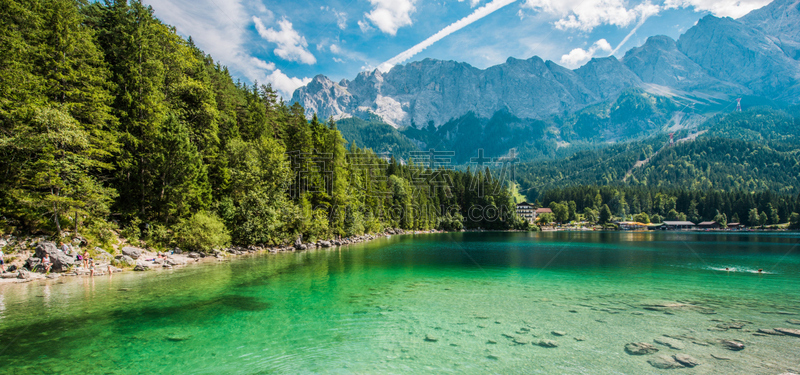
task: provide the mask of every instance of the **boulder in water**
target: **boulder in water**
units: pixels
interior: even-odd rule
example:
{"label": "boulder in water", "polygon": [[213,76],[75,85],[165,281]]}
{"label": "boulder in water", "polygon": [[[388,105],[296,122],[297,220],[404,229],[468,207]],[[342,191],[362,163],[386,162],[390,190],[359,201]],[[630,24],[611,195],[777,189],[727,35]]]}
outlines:
{"label": "boulder in water", "polygon": [[636,343],[630,343],[625,345],[625,350],[628,354],[635,355],[642,355],[651,354],[657,352],[658,348],[651,344],[642,342]]}
{"label": "boulder in water", "polygon": [[774,331],[776,331],[785,335],[797,337],[800,337],[800,330],[796,329],[788,328],[775,328]]}
{"label": "boulder in water", "polygon": [[687,354],[679,353],[681,354],[677,354],[673,355],[673,358],[682,365],[686,367],[694,367],[699,365],[700,363],[693,357]]}
{"label": "boulder in water", "polygon": [[738,341],[734,340],[721,340],[720,342],[724,348],[725,348],[732,351],[740,351],[744,349],[745,345],[742,343]]}
{"label": "boulder in water", "polygon": [[143,263],[139,262],[134,268],[133,270],[136,271],[146,271],[150,269],[151,268],[147,265]]}
{"label": "boulder in water", "polygon": [[684,350],[684,345],[680,342],[677,340],[669,338],[664,337],[660,337],[660,338],[653,339],[655,343],[666,346],[672,349],[680,350]]}
{"label": "boulder in water", "polygon": [[558,343],[552,340],[541,340],[536,344],[539,346],[546,348],[554,348],[558,346]]}
{"label": "boulder in water", "polygon": [[686,367],[672,357],[665,355],[658,355],[648,360],[648,363],[652,366],[659,369],[670,369],[682,368]]}

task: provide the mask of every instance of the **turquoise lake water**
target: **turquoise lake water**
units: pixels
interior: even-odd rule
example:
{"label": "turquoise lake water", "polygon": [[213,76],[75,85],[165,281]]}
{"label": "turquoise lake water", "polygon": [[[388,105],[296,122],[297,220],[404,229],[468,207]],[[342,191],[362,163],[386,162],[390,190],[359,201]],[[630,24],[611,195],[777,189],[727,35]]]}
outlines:
{"label": "turquoise lake water", "polygon": [[[799,328],[787,321],[800,318],[800,234],[733,234],[626,232],[558,232],[554,233],[465,233],[399,236],[347,247],[305,252],[243,257],[217,264],[199,264],[176,270],[97,277],[67,278],[44,282],[0,286],[0,373],[17,374],[58,373],[83,374],[190,373],[198,374],[337,373],[383,374],[387,373],[682,374],[776,374],[800,371],[800,337],[754,335],[759,328]],[[701,363],[696,368],[658,370],[646,362],[653,356],[631,356],[624,351],[625,343],[648,341],[660,349],[658,354],[688,353]],[[746,345],[745,350],[733,352],[718,344],[721,339],[737,339]],[[672,349],[653,342],[667,334],[680,342],[683,349]],[[547,348],[536,345],[541,340],[554,340],[559,347]],[[674,304],[675,308],[658,308],[662,304]],[[741,328],[723,328],[738,322]]]}

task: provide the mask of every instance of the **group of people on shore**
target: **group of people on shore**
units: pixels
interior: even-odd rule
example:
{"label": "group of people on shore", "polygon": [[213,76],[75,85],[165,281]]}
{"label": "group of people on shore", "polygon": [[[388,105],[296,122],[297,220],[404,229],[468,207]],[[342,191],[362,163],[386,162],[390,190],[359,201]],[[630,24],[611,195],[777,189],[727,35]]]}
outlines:
{"label": "group of people on shore", "polygon": [[[71,246],[61,241],[58,250],[69,256],[73,256],[77,262],[82,263],[83,268],[89,270],[91,276],[94,276],[96,263],[93,259],[86,250],[82,255],[79,251],[74,251]],[[49,273],[53,265],[49,255],[46,252],[42,259],[41,264],[46,273]]]}

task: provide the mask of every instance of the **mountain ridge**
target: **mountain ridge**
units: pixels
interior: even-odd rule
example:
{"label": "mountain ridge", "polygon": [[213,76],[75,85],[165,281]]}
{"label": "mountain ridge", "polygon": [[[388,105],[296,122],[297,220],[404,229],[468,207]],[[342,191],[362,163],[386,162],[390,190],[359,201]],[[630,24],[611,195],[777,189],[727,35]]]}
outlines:
{"label": "mountain ridge", "polygon": [[[739,20],[706,16],[676,41],[666,36],[651,36],[644,45],[630,49],[620,61],[614,56],[592,59],[581,67],[571,70],[536,56],[524,60],[511,57],[503,63],[482,70],[463,62],[427,59],[396,66],[386,73],[378,71],[362,72],[352,81],[344,80],[337,83],[320,74],[306,86],[297,89],[291,99],[321,117],[339,119],[348,117],[371,118],[377,116],[395,128],[439,126],[472,112],[482,118],[491,118],[497,111],[506,109],[517,118],[542,120],[555,115],[571,114],[593,105],[613,99],[626,89],[637,88],[653,93],[699,97],[728,98],[743,95],[755,95],[796,104],[800,93],[800,67],[792,57],[794,38],[800,38],[799,27],[794,24],[778,27],[769,26],[779,13],[783,20],[800,21],[799,0],[778,0],[763,8],[752,12]],[[776,38],[784,41],[780,45],[776,43]]]}

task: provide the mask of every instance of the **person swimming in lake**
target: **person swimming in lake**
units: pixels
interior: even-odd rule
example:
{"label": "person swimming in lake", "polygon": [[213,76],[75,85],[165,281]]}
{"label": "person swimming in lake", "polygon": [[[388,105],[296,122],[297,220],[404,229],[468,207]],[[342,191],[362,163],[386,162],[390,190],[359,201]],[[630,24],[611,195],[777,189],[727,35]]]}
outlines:
{"label": "person swimming in lake", "polygon": [[758,272],[760,274],[764,273],[763,272],[763,269],[758,269],[757,273]]}

